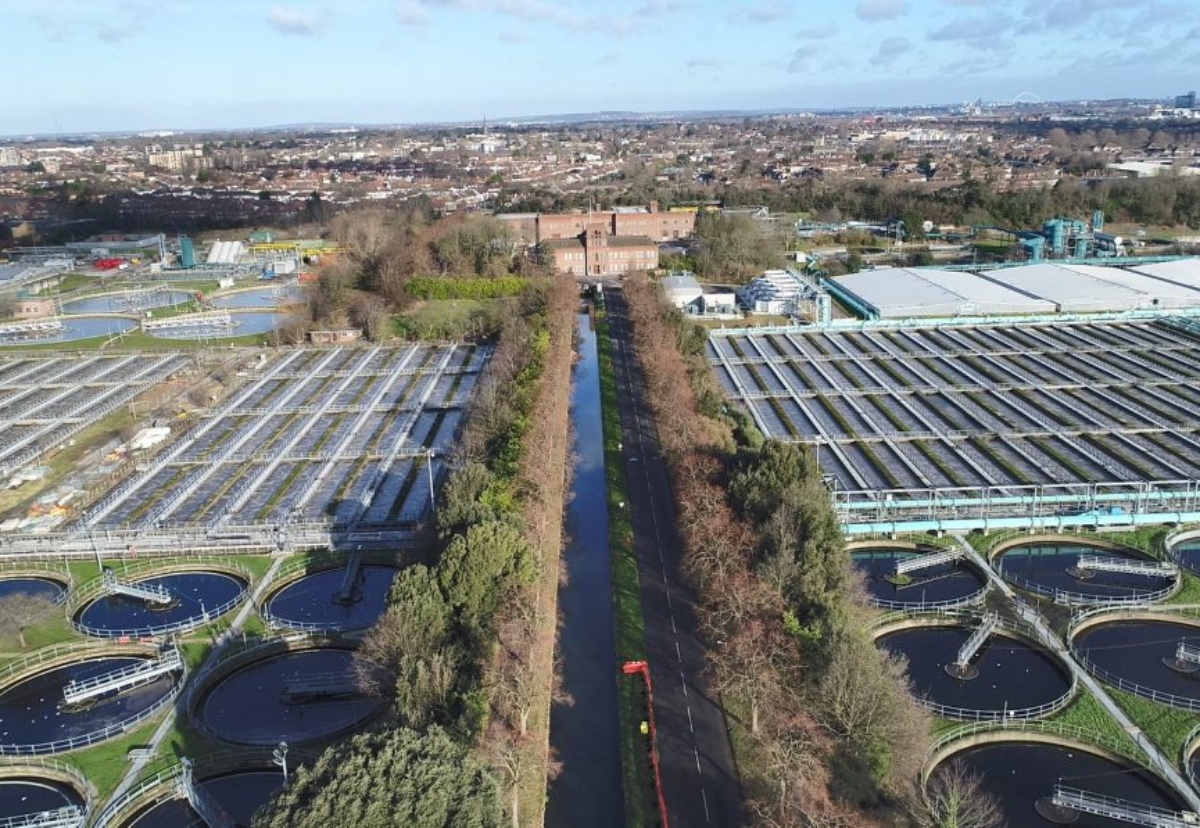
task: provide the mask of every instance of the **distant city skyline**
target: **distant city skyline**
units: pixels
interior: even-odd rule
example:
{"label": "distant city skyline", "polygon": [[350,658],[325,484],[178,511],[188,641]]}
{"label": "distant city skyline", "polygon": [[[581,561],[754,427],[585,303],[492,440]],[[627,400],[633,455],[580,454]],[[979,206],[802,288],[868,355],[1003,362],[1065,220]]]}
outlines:
{"label": "distant city skyline", "polygon": [[989,0],[847,0],[836,7],[812,0],[735,2],[664,0],[398,0],[0,0],[6,38],[10,79],[0,135],[254,127],[315,122],[378,124],[470,121],[597,111],[751,110],[902,106],[972,100],[1008,100],[1025,91],[1047,100],[1171,97],[1200,85],[1200,7],[1173,0],[1020,0],[1000,10]]}

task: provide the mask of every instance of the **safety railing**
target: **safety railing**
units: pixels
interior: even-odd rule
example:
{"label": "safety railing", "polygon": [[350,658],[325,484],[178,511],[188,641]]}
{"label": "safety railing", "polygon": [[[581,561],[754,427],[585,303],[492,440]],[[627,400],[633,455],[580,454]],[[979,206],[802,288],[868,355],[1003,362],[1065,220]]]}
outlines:
{"label": "safety railing", "polygon": [[249,587],[253,582],[253,574],[243,565],[195,556],[187,558],[145,561],[124,568],[116,574],[123,579],[160,574],[164,575],[190,571],[215,571],[240,577],[245,584],[234,597],[211,607],[205,606],[203,611],[168,623],[130,628],[110,628],[93,626],[83,622],[76,614],[89,603],[108,594],[108,589],[103,576],[88,582],[73,594],[68,606],[68,613],[73,627],[81,633],[98,638],[135,638],[158,637],[191,630],[224,616],[246,600]]}
{"label": "safety railing", "polygon": [[89,733],[76,735],[63,739],[30,744],[0,744],[0,756],[33,756],[62,753],[80,749],[101,743],[134,730],[173,703],[180,690],[183,679],[173,684],[170,691],[147,707],[130,716]]}
{"label": "safety railing", "polygon": [[1200,540],[1200,528],[1194,527],[1181,527],[1174,530],[1164,538],[1163,545],[1167,556],[1185,569],[1194,573],[1200,573],[1200,557],[1190,561],[1180,554],[1178,547],[1182,544],[1194,539]]}
{"label": "safety railing", "polygon": [[1064,606],[1096,606],[1105,607],[1141,605],[1163,600],[1178,591],[1181,585],[1181,578],[1173,578],[1167,586],[1155,590],[1126,595],[1104,595],[1080,593],[1049,587],[1016,574],[1002,568],[999,574],[1008,582],[1025,590],[1050,599],[1056,604]]}
{"label": "safety railing", "polygon": [[1083,745],[1091,745],[1129,761],[1136,766],[1153,770],[1153,764],[1148,761],[1147,756],[1132,738],[1127,742],[1101,734],[1094,730],[1042,720],[998,720],[970,723],[945,732],[934,741],[927,752],[921,778],[925,782],[935,767],[932,763],[945,749],[954,743],[980,735],[1000,733],[1012,734],[1016,739],[1022,734],[1049,736],[1073,741]]}
{"label": "safety railing", "polygon": [[70,785],[84,797],[83,811],[85,819],[92,811],[96,804],[97,792],[90,780],[74,766],[45,756],[31,756],[22,758],[0,757],[0,778],[12,774],[32,773],[34,775],[50,775],[57,778],[70,780]]}
{"label": "safety railing", "polygon": [[1200,746],[1200,724],[1196,724],[1184,739],[1181,748],[1180,762],[1186,776],[1193,789],[1200,791],[1200,780],[1191,759],[1192,755]]}
{"label": "safety railing", "polygon": [[1117,675],[1095,663],[1082,651],[1077,648],[1072,648],[1072,654],[1079,665],[1094,677],[1122,691],[1177,709],[1192,712],[1200,712],[1200,698],[1189,698],[1151,688]]}
{"label": "safety railing", "polygon": [[[179,798],[178,784],[183,767],[178,757],[168,757],[147,768],[148,774],[136,784],[108,803],[92,823],[92,828],[109,828],[127,823],[128,819],[135,812],[157,803]],[[194,776],[201,780],[217,775],[245,770],[273,769],[273,748],[258,748],[249,747],[240,749],[229,748],[212,752],[196,760],[193,769]],[[290,748],[288,755],[289,766],[293,768],[314,762],[319,754],[300,748]]]}

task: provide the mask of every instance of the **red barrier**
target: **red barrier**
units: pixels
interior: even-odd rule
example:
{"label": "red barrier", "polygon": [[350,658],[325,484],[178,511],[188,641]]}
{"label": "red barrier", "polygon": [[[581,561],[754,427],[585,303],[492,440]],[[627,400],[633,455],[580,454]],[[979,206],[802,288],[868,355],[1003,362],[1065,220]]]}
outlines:
{"label": "red barrier", "polygon": [[634,661],[623,664],[623,674],[630,675],[639,674],[643,677],[647,690],[647,703],[651,745],[651,758],[654,774],[659,808],[663,828],[669,828],[669,823],[663,788],[660,775],[656,728],[654,712],[652,682],[648,664],[644,661]]}

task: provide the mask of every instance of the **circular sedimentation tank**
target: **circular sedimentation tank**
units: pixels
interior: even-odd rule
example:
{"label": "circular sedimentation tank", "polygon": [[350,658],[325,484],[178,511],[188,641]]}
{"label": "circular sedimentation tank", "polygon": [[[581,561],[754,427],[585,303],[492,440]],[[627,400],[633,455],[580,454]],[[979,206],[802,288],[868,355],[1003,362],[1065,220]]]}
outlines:
{"label": "circular sedimentation tank", "polygon": [[1200,536],[1185,539],[1173,545],[1171,551],[1173,558],[1192,572],[1200,573]]}
{"label": "circular sedimentation tank", "polygon": [[1151,560],[1135,550],[1094,546],[1085,543],[1052,541],[1027,543],[1008,547],[997,556],[997,566],[1005,579],[1023,588],[1046,594],[1057,592],[1071,593],[1085,600],[1129,600],[1147,599],[1170,588],[1178,579],[1175,575],[1117,572],[1079,567],[1080,558],[1113,559],[1132,562],[1147,562]]}
{"label": "circular sedimentation tank", "polygon": [[42,597],[55,601],[59,600],[66,592],[66,583],[45,576],[12,576],[10,577],[0,577],[0,600],[19,594]]}
{"label": "circular sedimentation tank", "polygon": [[[250,826],[253,814],[267,802],[283,785],[283,777],[280,768],[264,769],[258,770],[244,770],[204,776],[198,782],[234,822],[238,826]],[[197,824],[199,817],[185,799],[176,798],[159,803],[134,814],[132,818],[119,824],[126,828],[177,828],[181,826]]]}
{"label": "circular sedimentation tank", "polygon": [[952,755],[941,763],[934,773],[958,761],[966,771],[979,778],[982,790],[991,795],[1000,809],[1005,825],[1024,828],[1064,824],[1095,828],[1124,824],[1104,818],[1057,810],[1048,802],[1056,782],[1085,791],[1162,809],[1179,810],[1187,805],[1152,773],[1079,748],[1051,744],[1016,741],[986,744],[967,748]]}
{"label": "circular sedimentation tank", "polygon": [[211,298],[212,307],[225,309],[272,308],[301,301],[304,293],[298,286],[282,288],[272,287],[251,289]]}
{"label": "circular sedimentation tank", "polygon": [[1072,689],[1069,675],[1065,668],[1041,648],[1020,638],[998,631],[993,633],[969,662],[971,669],[969,681],[954,675],[954,662],[959,651],[974,631],[968,626],[933,625],[906,628],[884,633],[875,640],[879,647],[906,658],[914,693],[943,708],[944,715],[967,718],[1004,718],[1010,714],[1056,706],[1056,702],[1065,702]]}
{"label": "circular sedimentation tank", "polygon": [[264,607],[266,616],[275,624],[293,628],[349,631],[365,629],[373,625],[386,609],[389,590],[397,572],[396,567],[366,564],[361,567],[358,582],[347,594],[342,593],[346,571],[345,567],[319,570],[302,576],[277,590],[266,601]]}
{"label": "circular sedimentation tank", "polygon": [[164,328],[152,328],[146,332],[157,338],[170,339],[219,339],[266,333],[278,327],[284,319],[284,313],[273,311],[261,312],[236,312],[231,315],[234,325],[222,328],[208,326]]}
{"label": "circular sedimentation tank", "polygon": [[81,316],[63,318],[63,332],[50,336],[34,333],[17,333],[0,335],[0,346],[20,346],[45,342],[69,342],[126,332],[137,326],[137,322],[132,318],[116,316]]}
{"label": "circular sedimentation tank", "polygon": [[17,774],[0,776],[0,821],[26,819],[29,825],[37,824],[33,821],[34,815],[73,806],[86,808],[85,796],[72,785],[57,780],[25,773]]}
{"label": "circular sedimentation tank", "polygon": [[62,303],[62,314],[128,313],[139,313],[145,310],[172,306],[185,303],[192,299],[193,295],[185,291],[172,290],[159,293],[149,294],[135,292],[125,293],[113,293],[89,297]]}
{"label": "circular sedimentation tank", "polygon": [[1071,646],[1076,655],[1090,664],[1109,682],[1129,682],[1125,689],[1136,690],[1132,684],[1140,686],[1145,696],[1151,692],[1176,696],[1187,704],[1200,705],[1200,674],[1193,663],[1176,659],[1180,643],[1192,648],[1200,648],[1200,627],[1185,623],[1162,620],[1114,620],[1100,622],[1084,627],[1072,638]]}
{"label": "circular sedimentation tank", "polygon": [[77,629],[87,634],[104,637],[136,636],[159,633],[166,630],[179,631],[195,628],[229,611],[244,599],[248,585],[244,577],[222,572],[197,570],[172,572],[150,577],[135,577],[126,580],[132,585],[165,589],[170,598],[166,602],[123,594],[105,594],[85,604],[73,614],[73,622]]}
{"label": "circular sedimentation tank", "polygon": [[914,608],[931,604],[945,606],[968,601],[981,596],[986,589],[986,577],[963,559],[937,564],[897,577],[894,569],[898,562],[936,553],[939,550],[893,547],[871,547],[851,550],[852,561],[855,567],[864,574],[865,585],[872,600],[879,605],[897,609]]}
{"label": "circular sedimentation tank", "polygon": [[139,653],[130,652],[108,655],[80,652],[77,659],[28,674],[0,690],[0,754],[54,753],[120,735],[122,729],[161,708],[178,689],[181,673],[177,670],[159,675],[148,682],[119,692],[91,698],[81,704],[67,705],[63,690],[72,682],[78,683],[144,663],[156,656],[153,650],[144,649]]}
{"label": "circular sedimentation tank", "polygon": [[351,649],[334,646],[320,646],[268,654],[218,671],[196,691],[192,714],[196,723],[214,737],[233,744],[252,745],[274,745],[281,741],[300,743],[324,739],[353,729],[383,709],[387,699],[367,695],[359,689],[355,673],[354,654]]}

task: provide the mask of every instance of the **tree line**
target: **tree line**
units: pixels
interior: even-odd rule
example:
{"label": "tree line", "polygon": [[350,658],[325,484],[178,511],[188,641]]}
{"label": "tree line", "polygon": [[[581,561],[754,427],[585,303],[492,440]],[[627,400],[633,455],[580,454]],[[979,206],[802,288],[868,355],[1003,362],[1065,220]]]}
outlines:
{"label": "tree line", "polygon": [[738,757],[753,823],[759,825],[857,826],[912,821],[922,824],[949,824],[930,811],[916,781],[929,743],[930,719],[911,697],[904,660],[878,650],[865,630],[870,611],[848,555],[815,459],[803,446],[764,440],[744,414],[729,411],[704,358],[706,332],[666,305],[648,279],[625,280],[636,348],[642,363],[676,499],[687,574],[697,588],[700,626],[709,644],[710,680],[722,699],[732,726],[743,731],[748,749]]}

